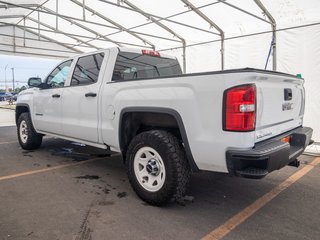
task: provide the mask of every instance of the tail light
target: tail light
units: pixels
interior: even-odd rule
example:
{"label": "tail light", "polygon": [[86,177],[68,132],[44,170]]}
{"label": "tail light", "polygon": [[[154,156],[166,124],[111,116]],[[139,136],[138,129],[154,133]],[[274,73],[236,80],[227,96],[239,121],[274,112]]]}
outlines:
{"label": "tail light", "polygon": [[150,50],[144,50],[146,49],[142,50],[142,54],[144,55],[148,55],[160,57],[160,53],[156,51]]}
{"label": "tail light", "polygon": [[255,129],[256,107],[256,88],[254,84],[244,85],[234,87],[226,90],[224,94],[224,118],[223,125],[224,123],[223,129],[227,131],[239,131],[241,132],[252,131]]}

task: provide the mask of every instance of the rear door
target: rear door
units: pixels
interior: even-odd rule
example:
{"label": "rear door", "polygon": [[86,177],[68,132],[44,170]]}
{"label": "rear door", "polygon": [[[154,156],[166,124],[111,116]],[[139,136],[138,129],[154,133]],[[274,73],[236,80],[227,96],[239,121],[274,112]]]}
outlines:
{"label": "rear door", "polygon": [[303,84],[304,80],[284,75],[275,75],[267,74],[264,76],[257,77],[256,85],[257,87],[257,104],[256,127],[256,142],[278,135],[302,125],[304,110],[304,105],[305,97]]}
{"label": "rear door", "polygon": [[65,84],[69,76],[72,60],[68,60],[58,65],[48,76],[43,83],[46,83],[47,88],[38,90],[34,92],[33,100],[34,104],[34,114],[33,118],[35,127],[38,130],[57,134],[61,134],[62,132],[61,120],[62,96]]}
{"label": "rear door", "polygon": [[103,62],[106,63],[108,51],[85,56],[78,58],[73,71],[68,87],[64,89],[62,101],[63,102],[62,111],[62,123],[63,135],[65,136],[79,139],[92,142],[98,142],[98,122],[99,118],[98,107],[99,92],[103,79]]}

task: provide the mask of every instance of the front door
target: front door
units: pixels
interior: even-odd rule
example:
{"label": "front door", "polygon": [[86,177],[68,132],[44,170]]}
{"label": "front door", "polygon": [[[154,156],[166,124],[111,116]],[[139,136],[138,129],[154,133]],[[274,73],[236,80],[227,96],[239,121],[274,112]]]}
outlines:
{"label": "front door", "polygon": [[48,76],[44,82],[45,88],[39,90],[34,92],[33,103],[34,108],[33,117],[34,121],[34,125],[37,130],[58,134],[62,133],[61,119],[62,99],[61,99],[63,92],[65,83],[69,75],[72,60],[69,60],[58,65]]}
{"label": "front door", "polygon": [[103,80],[102,65],[105,53],[102,52],[91,55],[79,57],[75,65],[73,73],[70,82],[63,92],[62,118],[63,120],[62,124],[63,134],[65,136],[96,143],[98,142],[98,98],[99,90]]}

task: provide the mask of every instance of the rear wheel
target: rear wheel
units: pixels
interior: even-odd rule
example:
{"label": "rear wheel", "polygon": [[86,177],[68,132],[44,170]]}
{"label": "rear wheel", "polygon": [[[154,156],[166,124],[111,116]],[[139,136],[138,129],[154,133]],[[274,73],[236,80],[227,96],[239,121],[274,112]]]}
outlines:
{"label": "rear wheel", "polygon": [[31,150],[39,148],[42,142],[42,135],[37,133],[34,128],[31,119],[30,115],[28,112],[24,112],[19,116],[18,120],[17,129],[18,139],[21,147],[26,150]]}
{"label": "rear wheel", "polygon": [[153,205],[162,205],[167,203],[171,200],[178,200],[184,196],[190,176],[190,170],[186,160],[185,153],[183,148],[176,137],[169,132],[157,130],[151,130],[153,131],[144,132],[134,137],[129,146],[126,159],[128,175],[131,185],[139,197],[145,201]]}

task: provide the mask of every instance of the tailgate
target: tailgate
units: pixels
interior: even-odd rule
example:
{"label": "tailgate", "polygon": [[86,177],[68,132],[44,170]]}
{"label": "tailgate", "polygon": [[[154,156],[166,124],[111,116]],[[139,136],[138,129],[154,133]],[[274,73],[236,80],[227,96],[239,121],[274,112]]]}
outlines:
{"label": "tailgate", "polygon": [[257,93],[256,97],[257,104],[256,121],[255,142],[259,142],[272,137],[288,131],[302,125],[304,110],[305,95],[303,86],[304,80],[298,78],[281,75],[275,75],[266,73],[264,74],[261,73],[256,79],[256,87]]}

